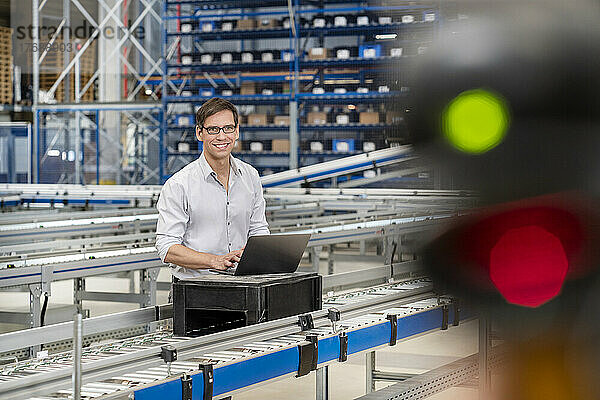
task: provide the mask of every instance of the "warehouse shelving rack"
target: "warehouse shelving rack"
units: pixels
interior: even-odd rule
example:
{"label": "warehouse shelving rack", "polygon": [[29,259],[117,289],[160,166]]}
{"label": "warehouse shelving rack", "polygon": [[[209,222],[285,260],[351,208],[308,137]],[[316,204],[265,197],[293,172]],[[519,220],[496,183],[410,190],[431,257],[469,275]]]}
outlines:
{"label": "warehouse shelving rack", "polygon": [[[383,12],[414,13],[437,12],[437,6],[432,4],[391,6],[369,6],[366,1],[330,0],[326,1],[292,0],[290,8],[287,1],[249,1],[165,0],[163,11],[163,75],[161,81],[164,116],[162,129],[163,141],[162,163],[165,179],[186,163],[199,155],[202,150],[174,148],[175,136],[190,138],[195,137],[193,120],[180,125],[174,123],[177,105],[188,105],[188,117],[193,117],[195,106],[213,97],[213,93],[200,93],[200,89],[221,86],[238,87],[246,82],[269,83],[282,83],[290,88],[282,93],[245,95],[235,94],[225,96],[215,93],[239,106],[273,106],[278,114],[288,107],[291,124],[283,126],[271,124],[257,126],[241,125],[241,139],[259,138],[261,134],[272,139],[290,139],[290,151],[234,151],[237,157],[249,160],[263,173],[298,167],[361,153],[358,149],[338,152],[332,150],[310,151],[300,144],[300,139],[315,137],[328,140],[339,135],[361,139],[366,135],[383,135],[399,127],[391,123],[360,124],[353,121],[343,125],[334,123],[318,124],[299,121],[309,107],[339,107],[350,104],[368,105],[370,108],[402,101],[407,94],[406,88],[384,92],[311,93],[302,91],[299,85],[343,79],[364,83],[366,76],[380,73],[384,67],[392,63],[396,69],[412,59],[413,55],[394,57],[383,55],[373,58],[361,57],[313,59],[304,56],[304,47],[310,38],[315,38],[323,45],[324,37],[355,37],[358,44],[375,35],[402,32],[428,32],[437,24],[437,16],[434,21],[396,22],[381,24],[371,22],[367,25],[358,25],[310,27],[301,23],[302,16],[341,14],[379,13]],[[287,39],[288,47],[278,49],[290,51],[292,55],[287,61],[281,60],[225,63],[218,61],[208,63],[199,61],[200,53],[192,53],[192,59],[182,63],[181,40],[193,40],[193,50],[201,49],[203,43],[214,41],[235,41],[243,53],[245,40]],[[202,23],[206,22],[238,20],[248,18],[288,18],[294,22],[285,27],[221,30],[218,26],[206,31],[202,29]],[[398,39],[399,43],[412,43],[413,39]]]}

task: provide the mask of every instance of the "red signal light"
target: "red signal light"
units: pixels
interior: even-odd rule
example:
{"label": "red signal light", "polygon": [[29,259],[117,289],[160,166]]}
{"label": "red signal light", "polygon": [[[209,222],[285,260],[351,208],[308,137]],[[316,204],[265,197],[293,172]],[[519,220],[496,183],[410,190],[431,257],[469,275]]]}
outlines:
{"label": "red signal light", "polygon": [[432,242],[425,254],[425,261],[432,269],[432,273],[457,289],[462,289],[469,295],[501,295],[508,303],[528,307],[538,307],[558,296],[566,282],[583,278],[596,268],[597,251],[594,247],[598,219],[594,207],[577,196],[562,194],[531,199],[495,206],[466,216],[458,225]]}
{"label": "red signal light", "polygon": [[565,250],[559,238],[545,229],[538,226],[525,226],[523,227],[510,229],[503,234],[491,250],[490,254],[489,275],[494,285],[503,297],[510,303],[531,307],[536,307],[550,300],[558,295],[565,280],[569,265]]}

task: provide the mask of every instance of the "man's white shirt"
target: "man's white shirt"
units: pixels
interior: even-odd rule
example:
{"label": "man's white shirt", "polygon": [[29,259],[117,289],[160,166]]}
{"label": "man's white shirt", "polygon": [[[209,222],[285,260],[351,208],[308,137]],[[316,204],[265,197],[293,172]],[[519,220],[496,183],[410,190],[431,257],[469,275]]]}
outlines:
{"label": "man's white shirt", "polygon": [[[157,205],[159,215],[156,234],[156,248],[163,263],[170,246],[180,244],[199,252],[221,255],[243,248],[250,236],[270,234],[265,215],[265,202],[258,172],[249,164],[230,156],[229,191],[218,181],[217,176],[202,153],[198,159],[192,162],[169,178],[163,186]],[[173,276],[182,280],[197,277],[208,271],[189,269],[171,264]]]}

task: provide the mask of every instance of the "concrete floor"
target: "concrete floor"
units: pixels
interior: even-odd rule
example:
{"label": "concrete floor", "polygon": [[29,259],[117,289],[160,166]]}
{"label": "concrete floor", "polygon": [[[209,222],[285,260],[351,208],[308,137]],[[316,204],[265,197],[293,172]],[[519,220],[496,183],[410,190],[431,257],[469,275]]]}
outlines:
{"label": "concrete floor", "polygon": [[[477,352],[477,321],[471,321],[444,331],[438,331],[401,342],[393,347],[387,347],[376,352],[376,364],[378,370],[408,373],[422,373]],[[336,363],[330,366],[330,399],[352,399],[365,394],[365,354],[350,356],[346,363],[340,364]],[[315,398],[316,373],[299,378],[287,378],[259,386],[234,395],[234,400],[277,399],[287,398],[302,399]],[[129,279],[103,276],[86,279],[86,289],[93,291],[108,291],[127,292],[129,288]],[[89,309],[91,316],[95,316],[138,308],[135,304],[85,301],[84,308]],[[52,283],[52,295],[49,302],[50,307],[62,304],[71,304],[73,295],[72,281],[61,281]],[[0,304],[3,310],[27,308],[29,303],[29,293],[0,292]],[[435,395],[430,399],[439,400],[449,400],[454,399],[469,400],[478,398],[477,390],[470,387],[457,387]],[[373,266],[367,263],[357,264],[345,262],[337,262],[335,268],[335,272],[343,272]],[[0,333],[23,328],[13,324],[0,324]],[[167,303],[167,292],[160,291],[157,296],[158,304]],[[171,275],[165,267],[159,277],[159,281],[169,281]],[[327,273],[327,261],[321,261],[321,273]],[[392,383],[377,382],[377,389],[381,388]]]}

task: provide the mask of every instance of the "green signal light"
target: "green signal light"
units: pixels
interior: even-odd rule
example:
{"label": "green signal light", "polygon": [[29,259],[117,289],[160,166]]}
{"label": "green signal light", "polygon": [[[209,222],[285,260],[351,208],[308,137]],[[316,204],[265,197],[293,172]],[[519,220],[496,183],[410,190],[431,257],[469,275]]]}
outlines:
{"label": "green signal light", "polygon": [[505,136],[509,125],[509,115],[508,108],[504,100],[499,96],[483,89],[476,89],[463,92],[451,101],[444,110],[442,114],[442,129],[446,138],[454,147],[463,152],[474,154],[482,154],[497,146]]}

